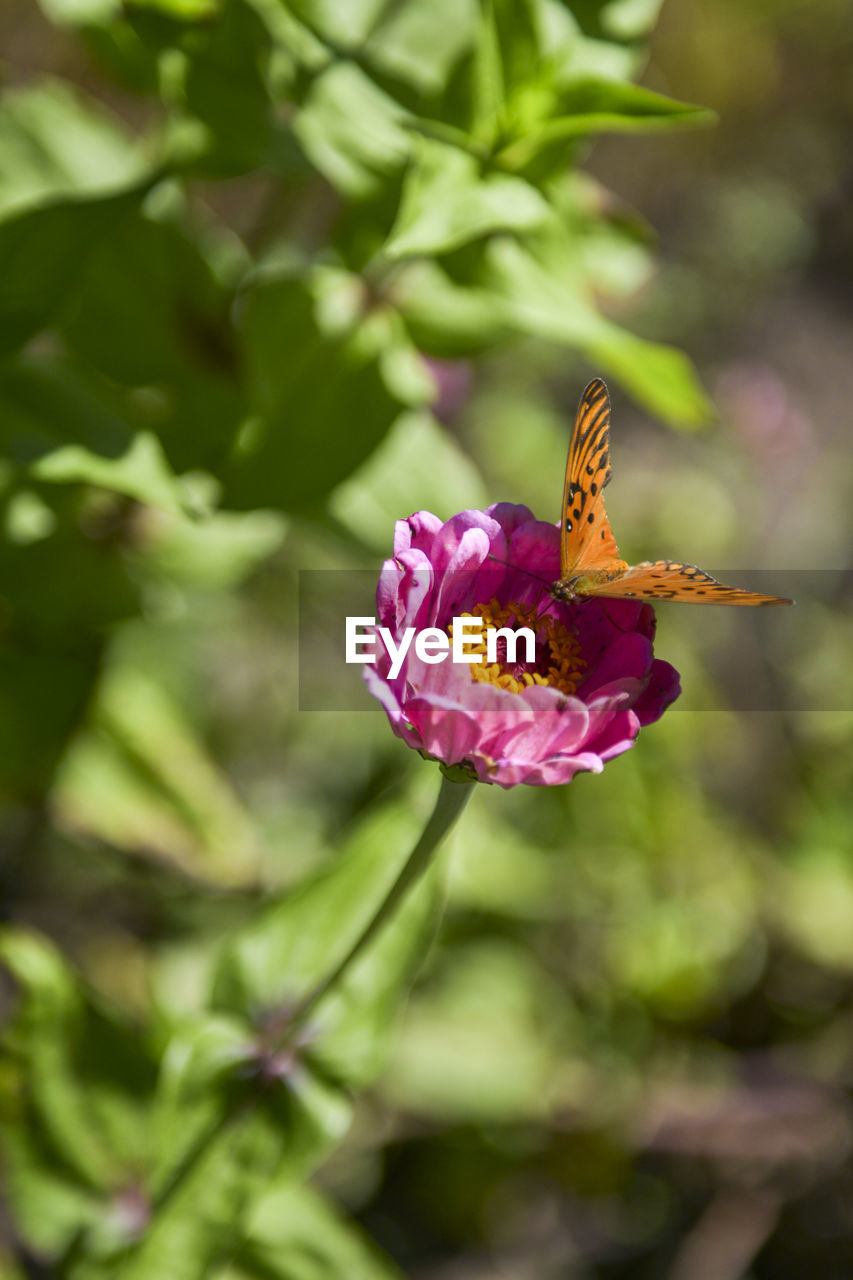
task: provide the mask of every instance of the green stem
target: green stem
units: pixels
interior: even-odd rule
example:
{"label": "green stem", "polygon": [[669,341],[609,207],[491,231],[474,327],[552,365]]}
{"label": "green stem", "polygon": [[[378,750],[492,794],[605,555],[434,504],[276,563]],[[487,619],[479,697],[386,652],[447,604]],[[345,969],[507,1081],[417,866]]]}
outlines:
{"label": "green stem", "polygon": [[302,1020],[329,990],[338,984],[387,921],[393,915],[408,892],[427,870],[437,849],[464,808],[474,788],[474,783],[467,781],[454,781],[442,774],[441,786],[434,809],[418,841],[376,912],[348,952],[333,971],[308,994],[293,1013],[289,1022],[291,1028]]}

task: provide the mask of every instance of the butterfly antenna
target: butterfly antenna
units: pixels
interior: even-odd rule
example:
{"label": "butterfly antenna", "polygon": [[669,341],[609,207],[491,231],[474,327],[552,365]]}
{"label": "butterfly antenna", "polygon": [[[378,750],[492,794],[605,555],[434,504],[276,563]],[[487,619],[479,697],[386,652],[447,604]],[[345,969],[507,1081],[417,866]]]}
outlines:
{"label": "butterfly antenna", "polygon": [[525,568],[502,560],[489,553],[487,557],[495,562],[523,573],[542,584],[542,589],[537,597],[534,607],[536,611],[536,623],[540,622],[547,612],[550,603],[549,599],[541,613],[538,612],[543,595],[547,593],[546,600],[550,593],[553,582],[540,576]]}
{"label": "butterfly antenna", "polygon": [[541,583],[550,590],[552,583],[550,580],[545,579],[529,570],[523,567],[500,559],[489,553],[486,557],[495,562],[523,573]]}

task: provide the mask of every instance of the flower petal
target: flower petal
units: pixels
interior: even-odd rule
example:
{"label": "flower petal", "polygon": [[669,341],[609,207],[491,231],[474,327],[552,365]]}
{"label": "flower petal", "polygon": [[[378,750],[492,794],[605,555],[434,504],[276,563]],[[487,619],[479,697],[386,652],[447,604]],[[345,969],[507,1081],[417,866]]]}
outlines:
{"label": "flower petal", "polygon": [[394,555],[397,556],[410,549],[422,551],[425,555],[430,556],[435,538],[440,534],[443,524],[440,518],[427,511],[419,511],[402,520],[396,521],[394,540]]}
{"label": "flower petal", "polygon": [[461,763],[475,751],[480,738],[480,728],[476,715],[451,700],[432,695],[428,697],[417,696],[408,700],[406,704],[406,719],[417,734],[425,751],[448,764]]}

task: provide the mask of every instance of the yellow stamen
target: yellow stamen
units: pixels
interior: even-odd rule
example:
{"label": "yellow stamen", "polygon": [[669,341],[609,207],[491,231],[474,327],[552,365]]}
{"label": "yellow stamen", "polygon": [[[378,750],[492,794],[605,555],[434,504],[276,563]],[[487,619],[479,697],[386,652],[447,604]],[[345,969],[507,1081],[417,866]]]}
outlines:
{"label": "yellow stamen", "polygon": [[[478,660],[468,665],[473,681],[492,684],[518,694],[531,685],[549,685],[567,694],[574,694],[586,666],[577,639],[568,628],[549,614],[538,617],[535,608],[512,602],[504,607],[494,598],[487,604],[479,604],[460,616],[481,618],[483,622],[482,639],[466,636],[465,652],[469,655],[478,655]],[[517,663],[510,665],[497,661],[489,663],[487,659],[486,630],[509,626],[517,629],[522,626],[529,627],[536,635],[537,662],[532,665]],[[451,622],[447,630],[452,640],[453,626]]]}

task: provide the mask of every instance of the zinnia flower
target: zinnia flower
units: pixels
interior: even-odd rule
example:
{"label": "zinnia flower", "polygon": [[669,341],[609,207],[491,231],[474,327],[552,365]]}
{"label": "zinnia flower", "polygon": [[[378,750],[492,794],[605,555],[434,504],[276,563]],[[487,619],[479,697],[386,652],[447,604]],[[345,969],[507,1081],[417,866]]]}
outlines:
{"label": "zinnia flower", "polygon": [[368,687],[384,707],[395,733],[411,746],[446,766],[460,766],[469,776],[507,788],[518,784],[551,785],[568,782],[580,771],[601,772],[605,762],[631,747],[641,727],[656,720],[681,691],[675,668],[653,656],[655,616],[650,604],[622,599],[586,599],[567,604],[553,600],[544,586],[559,577],[559,532],[557,526],[537,521],[526,506],[498,503],[485,511],[467,510],[444,522],[425,510],[396,523],[393,557],[383,565],[377,591],[377,622],[399,643],[406,628],[437,628],[451,637],[454,617],[481,617],[485,627],[530,627],[536,635],[536,660],[527,663],[523,643],[512,658],[503,645],[489,663],[484,644],[467,648],[479,655],[473,664],[423,661],[411,644],[396,674],[385,646],[375,643],[375,661],[363,669]]}

